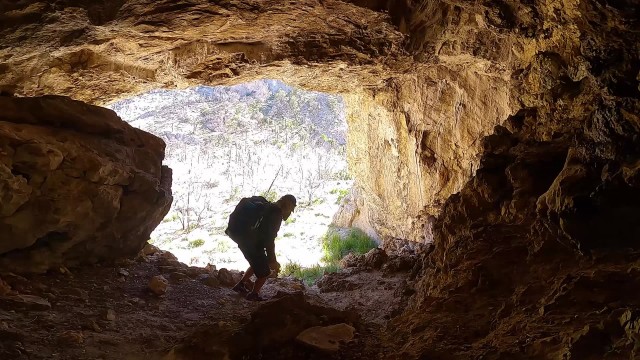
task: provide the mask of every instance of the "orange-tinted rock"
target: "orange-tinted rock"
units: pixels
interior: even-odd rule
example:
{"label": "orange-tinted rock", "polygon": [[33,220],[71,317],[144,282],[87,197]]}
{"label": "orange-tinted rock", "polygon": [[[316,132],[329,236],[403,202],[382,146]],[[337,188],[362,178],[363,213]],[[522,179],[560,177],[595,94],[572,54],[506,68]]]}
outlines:
{"label": "orange-tinted rock", "polygon": [[352,340],[354,336],[355,328],[342,322],[341,324],[326,326],[318,326],[309,328],[300,333],[295,339],[300,342],[320,351],[333,352],[339,350],[340,346],[341,345]]}
{"label": "orange-tinted rock", "polygon": [[158,275],[153,277],[150,281],[148,285],[148,287],[154,294],[159,296],[164,295],[167,291],[169,284],[168,280],[162,276]]}
{"label": "orange-tinted rock", "polygon": [[164,155],[164,143],[161,139],[127,125],[112,111],[62,97],[19,98],[0,96],[0,176],[0,267],[18,272],[40,272],[55,266],[76,264],[133,255],[143,247],[152,231],[166,214],[171,203],[171,170],[161,165]]}

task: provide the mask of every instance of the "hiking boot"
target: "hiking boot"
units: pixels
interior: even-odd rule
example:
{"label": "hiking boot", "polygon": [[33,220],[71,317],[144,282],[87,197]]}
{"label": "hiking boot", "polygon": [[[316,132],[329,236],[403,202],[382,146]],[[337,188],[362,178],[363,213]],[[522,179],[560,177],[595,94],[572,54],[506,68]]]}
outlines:
{"label": "hiking boot", "polygon": [[264,298],[260,297],[258,293],[252,292],[251,292],[246,295],[246,299],[250,301],[264,301]]}
{"label": "hiking boot", "polygon": [[236,284],[232,289],[234,291],[241,294],[245,294],[249,293],[249,290],[248,290],[243,282],[240,282]]}

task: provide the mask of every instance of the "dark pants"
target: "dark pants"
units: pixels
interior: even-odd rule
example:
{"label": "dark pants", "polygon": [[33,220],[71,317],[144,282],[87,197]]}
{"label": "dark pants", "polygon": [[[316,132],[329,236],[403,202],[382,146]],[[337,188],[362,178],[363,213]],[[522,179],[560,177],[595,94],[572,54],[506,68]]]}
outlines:
{"label": "dark pants", "polygon": [[257,277],[266,277],[270,275],[271,271],[268,264],[268,260],[266,254],[265,249],[254,245],[246,246],[238,244],[239,249],[241,250],[244,256],[249,263]]}

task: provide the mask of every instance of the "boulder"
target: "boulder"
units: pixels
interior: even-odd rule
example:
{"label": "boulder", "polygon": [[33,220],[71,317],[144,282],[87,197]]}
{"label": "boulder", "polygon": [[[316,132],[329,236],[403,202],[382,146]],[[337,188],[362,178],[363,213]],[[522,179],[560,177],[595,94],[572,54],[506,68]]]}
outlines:
{"label": "boulder", "polygon": [[163,276],[159,275],[157,275],[152,278],[149,283],[148,288],[156,295],[160,296],[165,294],[168,288],[169,283],[168,282]]}
{"label": "boulder", "polygon": [[364,265],[376,269],[380,269],[384,263],[388,260],[388,256],[385,251],[379,248],[374,248],[365,254]]}
{"label": "boulder", "polygon": [[171,204],[171,169],[162,166],[165,144],[161,139],[128,125],[110,110],[59,96],[24,98],[1,96],[0,101],[0,232],[0,270],[9,269],[14,272],[41,272],[63,265],[72,265],[135,255],[142,249],[152,231],[167,213]]}
{"label": "boulder", "polygon": [[160,251],[156,246],[146,243],[141,251],[143,255],[147,256],[152,255]]}
{"label": "boulder", "polygon": [[218,272],[218,279],[222,285],[227,286],[232,286],[236,284],[237,282],[232,273],[232,272],[225,268],[221,268]]}
{"label": "boulder", "polygon": [[296,338],[296,340],[315,349],[328,352],[334,352],[339,350],[341,343],[351,341],[354,336],[355,328],[345,323],[326,326],[317,326],[309,328],[300,333]]}
{"label": "boulder", "polygon": [[[206,354],[207,358],[222,359],[227,358],[231,359],[254,358],[274,359],[275,357],[265,353],[265,349],[281,349],[294,345],[296,337],[309,328],[345,323],[358,324],[360,320],[356,313],[337,310],[315,302],[301,293],[297,293],[270,301],[263,302],[253,309],[250,315],[246,313],[226,321],[221,321],[200,326],[182,340],[168,355],[165,359],[193,359],[195,354]],[[289,356],[288,358],[309,358],[304,356]],[[339,334],[349,333],[342,329]]]}
{"label": "boulder", "polygon": [[358,267],[363,266],[365,260],[364,255],[349,253],[340,260],[340,266],[341,268],[345,268]]}

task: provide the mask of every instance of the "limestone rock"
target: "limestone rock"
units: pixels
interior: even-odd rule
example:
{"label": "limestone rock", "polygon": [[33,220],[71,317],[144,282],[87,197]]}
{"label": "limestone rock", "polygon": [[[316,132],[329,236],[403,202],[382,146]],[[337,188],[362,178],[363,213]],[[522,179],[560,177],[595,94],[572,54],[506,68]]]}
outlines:
{"label": "limestone rock", "polygon": [[364,259],[364,265],[376,269],[380,269],[384,263],[388,260],[388,256],[384,250],[379,248],[375,248],[370,250],[365,254]]}
{"label": "limestone rock", "polygon": [[84,343],[84,337],[83,332],[79,331],[68,330],[63,332],[58,335],[58,341],[63,344],[66,345],[78,345]]}
{"label": "limestone rock", "polygon": [[[262,296],[268,299],[276,299],[295,294],[300,294],[305,290],[305,286],[302,280],[289,277],[285,277],[281,278],[272,278],[268,279],[261,291],[261,296]],[[247,288],[250,289],[253,287],[253,284],[248,284]]]}
{"label": "limestone rock", "polygon": [[340,260],[340,267],[343,268],[347,268],[364,266],[364,263],[365,259],[364,255],[356,254],[350,252]]}
{"label": "limestone rock", "polygon": [[142,250],[142,254],[146,256],[152,255],[158,252],[159,250],[158,248],[151,244],[147,244],[149,243],[145,244]]}
{"label": "limestone rock", "polygon": [[369,217],[362,192],[356,183],[349,191],[342,201],[338,210],[334,215],[332,219],[332,225],[339,228],[358,228],[364,232],[374,240],[379,241],[380,239],[376,231],[370,222]]}
{"label": "limestone rock", "polygon": [[295,339],[300,342],[318,350],[329,352],[334,352],[340,349],[341,342],[348,342],[352,340],[354,336],[355,328],[342,322],[341,324],[332,325],[323,327],[319,326],[309,328],[300,333]]}
{"label": "limestone rock", "polygon": [[128,277],[130,275],[128,271],[124,269],[118,269],[118,275],[124,277]]}
{"label": "limestone rock", "polygon": [[[74,93],[74,99],[101,103],[163,85],[170,86],[203,83],[236,83],[255,78],[256,70],[267,71],[263,65],[271,64],[265,78],[279,78],[296,85],[313,84],[316,89],[335,89],[338,85],[345,90],[350,90],[354,82],[381,83],[382,70],[374,65],[376,58],[397,53],[404,36],[390,24],[388,15],[334,0],[328,7],[317,1],[303,0],[291,3],[249,2],[236,0],[214,3],[192,2],[181,0],[170,6],[164,3],[137,0],[124,2],[91,2],[83,1],[54,3],[15,3],[0,14],[0,37],[5,45],[16,44],[14,51],[0,50],[3,67],[0,76],[0,89],[8,89],[20,95],[69,94],[78,84],[84,89]],[[318,75],[316,79],[289,72],[286,58],[301,64],[316,64],[307,70]],[[171,29],[181,38],[182,44],[156,34],[155,29]],[[37,81],[28,76],[27,63],[31,72],[39,75]],[[344,64],[352,64],[360,69],[353,71],[346,70]],[[44,21],[38,28],[32,28],[33,22]],[[343,82],[328,81],[341,75]],[[169,64],[166,59],[167,54],[174,54]],[[308,22],[309,17],[323,20]],[[336,62],[326,66],[324,62]]]}
{"label": "limestone rock", "polygon": [[217,271],[217,267],[216,266],[209,263],[205,266],[204,270],[205,269],[208,273],[213,273]]}
{"label": "limestone rock", "polygon": [[218,278],[221,284],[225,286],[232,286],[236,284],[237,282],[233,275],[229,270],[225,268],[221,268],[218,272]]}
{"label": "limestone rock", "polygon": [[169,168],[163,168],[164,144],[159,138],[133,128],[121,120],[111,111],[58,96],[46,96],[38,98],[0,97],[0,182],[0,267],[18,272],[40,272],[61,264],[70,265],[133,255],[140,250],[154,228],[168,211],[172,199],[170,190],[171,174]]}
{"label": "limestone rock", "polygon": [[403,254],[401,255],[390,255],[388,260],[382,267],[382,271],[388,273],[408,271],[412,270],[416,265],[418,261],[418,256],[412,255]]}
{"label": "limestone rock", "polygon": [[152,277],[148,285],[148,287],[154,294],[159,296],[163,295],[167,292],[169,283],[162,275],[159,275]]}

